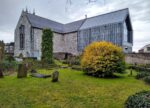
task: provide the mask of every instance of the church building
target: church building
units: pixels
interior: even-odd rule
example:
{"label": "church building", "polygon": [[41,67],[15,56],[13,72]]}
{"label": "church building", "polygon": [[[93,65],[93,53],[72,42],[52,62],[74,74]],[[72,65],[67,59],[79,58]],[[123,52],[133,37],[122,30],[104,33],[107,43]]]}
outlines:
{"label": "church building", "polygon": [[35,13],[32,14],[27,11],[22,11],[21,15],[17,24],[15,31],[15,45],[14,56],[17,57],[20,55],[23,55],[23,57],[33,57],[39,59],[37,60],[41,60],[41,56],[42,54],[41,50],[42,34],[42,30],[46,28],[50,28],[53,32],[54,37],[53,38],[53,43],[54,55],[57,54],[68,54],[77,55],[81,54],[85,47],[92,42],[97,41],[107,41],[119,46],[122,47],[124,53],[128,53],[132,52],[133,40],[133,32],[129,11],[129,9],[124,9],[120,10],[104,14],[88,18],[65,24],[64,24],[48,19],[35,15]]}

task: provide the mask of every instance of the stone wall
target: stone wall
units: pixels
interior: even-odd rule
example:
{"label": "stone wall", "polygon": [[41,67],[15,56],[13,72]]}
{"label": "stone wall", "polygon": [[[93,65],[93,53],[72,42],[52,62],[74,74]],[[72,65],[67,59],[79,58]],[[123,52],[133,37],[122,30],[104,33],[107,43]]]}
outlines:
{"label": "stone wall", "polygon": [[[14,56],[19,56],[22,52],[23,56],[23,57],[27,57],[31,52],[31,46],[30,42],[31,44],[30,39],[30,30],[31,26],[26,16],[25,15],[24,11],[21,15],[15,30],[15,35],[14,33],[15,37],[15,43]],[[20,36],[19,27],[22,25],[26,26],[25,27],[25,45],[24,50],[20,50]]]}
{"label": "stone wall", "polygon": [[[77,32],[73,33],[71,33],[63,35],[63,34],[56,33],[52,34],[54,35],[53,40],[53,49],[55,51],[53,51],[55,55],[56,53],[57,57],[59,53],[61,56],[63,52],[63,54],[68,53],[70,53],[74,55],[77,55],[78,54],[77,49]],[[40,29],[34,28],[34,39],[35,37],[34,44],[34,50],[33,52],[37,53],[33,56],[35,57],[38,57],[39,61],[41,58],[41,53],[42,55],[41,50],[42,34],[42,30]]]}
{"label": "stone wall", "polygon": [[64,52],[70,53],[74,55],[78,55],[77,46],[77,32],[72,33],[66,34],[64,35],[65,37],[64,41],[65,39],[65,45],[66,49],[65,47],[66,51]]}
{"label": "stone wall", "polygon": [[[39,61],[40,59],[41,61],[42,52],[41,51],[42,45],[41,47],[42,39],[42,30],[40,29],[34,28],[34,50],[32,50],[34,57],[37,57]],[[64,36],[62,34],[54,33],[53,36],[54,34],[53,41],[53,51],[54,53],[65,52]]]}
{"label": "stone wall", "polygon": [[129,53],[131,54],[127,54],[126,53],[125,58],[126,63],[131,64],[150,64],[150,53]]}

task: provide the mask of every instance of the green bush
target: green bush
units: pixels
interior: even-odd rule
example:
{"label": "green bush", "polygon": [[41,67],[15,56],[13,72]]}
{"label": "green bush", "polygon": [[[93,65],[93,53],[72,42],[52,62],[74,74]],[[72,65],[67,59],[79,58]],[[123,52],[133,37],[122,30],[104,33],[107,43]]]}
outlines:
{"label": "green bush", "polygon": [[150,75],[150,73],[146,72],[141,72],[136,75],[136,79],[141,79],[145,78],[145,77]]}
{"label": "green bush", "polygon": [[133,69],[140,72],[141,71],[150,72],[150,69],[145,66],[147,65],[132,65],[128,66],[129,69]]}
{"label": "green bush", "polygon": [[10,62],[5,60],[1,62],[0,65],[1,66],[3,71],[5,72],[12,71],[17,71],[18,67],[18,62],[14,61]]}
{"label": "green bush", "polygon": [[144,79],[144,81],[148,84],[150,84],[150,76],[146,76]]}
{"label": "green bush", "polygon": [[119,73],[123,73],[125,69],[124,55],[121,48],[109,42],[104,42],[104,41],[102,42],[94,42],[89,45],[85,48],[81,58],[81,65],[84,70],[87,74],[101,77],[110,76],[112,76],[115,72]]}
{"label": "green bush", "polygon": [[75,56],[67,59],[67,64],[68,62],[69,66],[76,65],[80,65],[80,56]]}
{"label": "green bush", "polygon": [[144,91],[137,93],[131,96],[129,96],[125,103],[125,108],[150,108],[150,91]]}

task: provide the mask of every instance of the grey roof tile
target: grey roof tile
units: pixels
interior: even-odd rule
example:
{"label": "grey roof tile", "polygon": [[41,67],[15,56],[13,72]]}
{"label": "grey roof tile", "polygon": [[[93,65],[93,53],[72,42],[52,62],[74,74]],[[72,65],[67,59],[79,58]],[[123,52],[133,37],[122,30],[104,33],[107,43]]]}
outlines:
{"label": "grey roof tile", "polygon": [[62,33],[63,31],[63,24],[57,22],[44,18],[43,18],[39,16],[28,13],[26,14],[27,16],[29,21],[33,27],[42,28],[40,29],[47,28],[51,28],[53,31]]}
{"label": "grey roof tile", "polygon": [[85,19],[84,19],[82,20],[81,20],[70,23],[64,25],[63,32],[66,33],[77,31],[78,31],[82,24],[84,23]]}
{"label": "grey roof tile", "polygon": [[128,13],[128,9],[124,9],[122,10],[121,10],[105,14],[89,18],[85,19],[84,19],[70,23],[66,24],[62,24],[55,21],[50,20],[45,18],[43,18],[39,16],[28,13],[26,13],[26,15],[29,21],[33,27],[42,28],[40,29],[47,28],[51,28],[54,32],[63,33],[67,33],[77,31],[80,29],[80,30],[93,27],[107,24],[112,23],[120,22],[123,21],[129,12]]}
{"label": "grey roof tile", "polygon": [[124,10],[115,11],[110,13],[104,14],[97,16],[89,18],[87,18],[87,19],[84,23],[80,28],[80,30],[93,27],[99,26],[103,25],[108,24],[119,22],[120,22],[124,21],[128,13],[128,9],[122,9]]}

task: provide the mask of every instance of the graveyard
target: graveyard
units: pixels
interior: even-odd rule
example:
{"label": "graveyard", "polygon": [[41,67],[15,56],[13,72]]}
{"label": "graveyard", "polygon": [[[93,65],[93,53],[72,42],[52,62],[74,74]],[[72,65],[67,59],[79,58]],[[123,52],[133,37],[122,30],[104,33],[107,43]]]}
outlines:
{"label": "graveyard", "polygon": [[[134,105],[138,101],[127,101],[128,97],[132,95],[141,91],[150,91],[149,82],[149,69],[143,66],[124,64],[124,55],[121,49],[111,43],[105,42],[95,42],[86,47],[81,57],[74,57],[64,60],[58,60],[53,58],[53,56],[46,52],[47,49],[43,50],[44,55],[41,61],[34,60],[31,58],[24,58],[20,56],[21,61],[18,61],[3,52],[1,46],[0,53],[1,51],[0,76],[0,107],[5,108],[61,108],[100,108],[98,107],[107,108],[121,108],[127,105],[126,107]],[[144,105],[148,105],[147,100],[145,100],[143,105],[143,102],[139,103],[139,106]],[[99,62],[94,58],[99,57]],[[100,51],[105,48],[104,52]],[[52,54],[51,48],[49,51]],[[103,53],[106,56],[102,57]],[[148,96],[148,93],[143,92]],[[94,50],[98,48],[100,50]],[[95,61],[91,60],[95,59]]]}
{"label": "graveyard", "polygon": [[[27,78],[18,79],[16,73],[13,74],[2,79],[0,79],[0,103],[1,107],[5,108],[9,108],[13,107],[18,108],[47,108],[51,107],[56,108],[63,107],[68,108],[72,107],[73,108],[87,108],[96,107],[100,106],[104,108],[121,108],[124,106],[124,102],[127,98],[128,96],[144,89],[145,90],[150,90],[150,87],[142,81],[141,80],[137,80],[133,77],[137,74],[134,70],[133,75],[134,76],[130,77],[128,75],[128,69],[126,74],[120,74],[118,78],[111,79],[103,78],[100,79],[89,76],[85,76],[82,71],[78,71],[70,69],[57,69],[60,73],[59,81],[56,83],[51,82],[51,78],[45,78],[47,79],[39,78],[35,78],[28,75]],[[47,70],[43,69],[37,71],[43,74],[48,74],[53,72],[55,70]]]}

